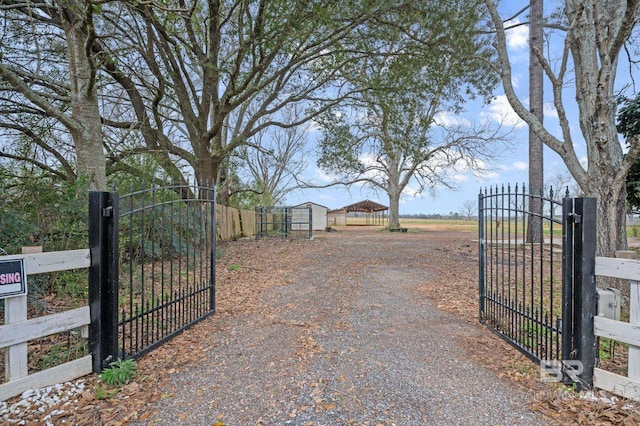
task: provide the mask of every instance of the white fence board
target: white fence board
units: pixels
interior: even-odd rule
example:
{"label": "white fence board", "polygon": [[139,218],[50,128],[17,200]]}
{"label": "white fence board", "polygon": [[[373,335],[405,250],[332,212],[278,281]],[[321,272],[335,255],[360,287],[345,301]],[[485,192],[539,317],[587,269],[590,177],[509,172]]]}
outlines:
{"label": "white fence board", "polygon": [[613,320],[599,316],[594,317],[594,323],[595,335],[615,340],[635,346],[640,346],[640,325],[632,324],[624,322]]}
{"label": "white fence board", "polygon": [[[37,338],[85,326],[90,323],[90,310],[88,306],[69,311],[28,320],[26,315],[27,305],[26,295],[5,299],[5,325],[0,326],[0,348],[6,347],[5,358],[5,373],[6,383],[0,385],[0,401],[19,394],[28,389],[43,387],[71,380],[92,373],[92,355],[35,373],[28,375],[27,360],[27,342]],[[17,255],[2,256],[1,259],[24,259],[25,273],[28,275],[87,268],[91,266],[90,249],[81,249],[55,252],[35,253],[28,253]]]}
{"label": "white fence board", "polygon": [[79,359],[29,375],[20,379],[16,380],[0,385],[0,401],[3,401],[14,396],[18,395],[27,390],[49,386],[70,381],[75,379],[92,373],[92,357],[89,355]]}
{"label": "white fence board", "polygon": [[[9,381],[21,378],[27,376],[28,372],[28,347],[26,341],[22,340],[20,342],[7,348],[5,354],[5,380]],[[27,319],[27,295],[12,297],[5,300],[5,323],[22,322]]]}
{"label": "white fence board", "polygon": [[612,258],[596,257],[595,276],[603,276],[629,280],[631,297],[630,304],[630,323],[599,317],[594,317],[594,325],[595,335],[629,344],[628,377],[623,376],[597,368],[594,371],[593,382],[594,386],[614,393],[624,397],[640,401],[640,308],[638,287],[640,279],[640,261],[628,257],[635,257],[633,253],[623,252],[617,252],[618,258]]}
{"label": "white fence board", "polygon": [[636,401],[640,401],[640,380],[636,380],[597,368],[595,368],[593,380],[594,386],[613,393]]}
{"label": "white fence board", "polygon": [[640,281],[640,261],[637,260],[627,259],[596,257],[595,270],[595,274],[598,276],[603,276],[626,279],[633,281]]}
{"label": "white fence board", "polygon": [[87,306],[75,309],[32,319],[0,326],[0,348],[14,345],[38,338],[88,325],[90,322],[90,308]]}
{"label": "white fence board", "polygon": [[89,249],[72,250],[14,255],[2,256],[1,259],[7,259],[7,260],[24,258],[25,268],[27,275],[60,271],[75,269],[88,268],[91,262]]}

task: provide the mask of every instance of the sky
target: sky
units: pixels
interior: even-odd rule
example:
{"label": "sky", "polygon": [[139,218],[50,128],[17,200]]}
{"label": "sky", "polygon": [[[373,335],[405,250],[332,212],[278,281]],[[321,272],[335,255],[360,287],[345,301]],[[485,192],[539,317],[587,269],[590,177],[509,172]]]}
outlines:
{"label": "sky", "polygon": [[[465,213],[465,204],[477,202],[479,192],[488,188],[504,185],[526,184],[528,180],[528,127],[515,113],[508,103],[501,85],[495,89],[495,98],[488,106],[479,101],[471,101],[466,104],[466,112],[457,117],[448,116],[439,118],[444,119],[474,122],[485,120],[495,124],[503,122],[503,129],[512,131],[511,146],[502,153],[492,164],[488,164],[485,172],[480,175],[461,172],[454,175],[452,181],[457,189],[436,188],[433,195],[427,192],[420,195],[413,195],[415,185],[410,184],[400,200],[400,214],[436,214]],[[299,189],[289,194],[285,204],[292,205],[310,201],[335,209],[366,199],[370,199],[385,205],[390,205],[386,193],[355,185],[349,188],[341,186],[321,189]],[[527,105],[528,95],[528,66],[529,60],[528,27],[524,25],[511,30],[507,34],[507,40],[513,72],[512,76],[517,94]],[[544,147],[544,165],[545,183],[550,182],[556,175],[569,175],[564,163],[556,153]],[[560,135],[556,111],[551,100],[550,88],[545,87],[544,124],[551,132]],[[330,177],[316,166],[314,158],[308,158],[307,179],[325,185]],[[508,2],[508,6],[502,10],[502,16],[509,16],[521,8],[524,2]],[[552,55],[559,57],[562,52],[562,44],[552,41],[549,50]],[[577,109],[574,102],[566,102],[569,116],[577,117]],[[577,141],[582,140],[575,118],[571,122],[576,123],[572,132]],[[575,99],[575,93],[568,87],[565,99]],[[320,135],[316,132],[310,132],[309,137],[311,142]],[[586,161],[586,149],[583,157]]]}

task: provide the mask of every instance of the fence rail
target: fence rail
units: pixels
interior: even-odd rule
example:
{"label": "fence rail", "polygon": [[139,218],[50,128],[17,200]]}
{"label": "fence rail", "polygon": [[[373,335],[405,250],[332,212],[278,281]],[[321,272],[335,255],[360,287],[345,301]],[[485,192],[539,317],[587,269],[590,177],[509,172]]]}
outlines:
{"label": "fence rail", "polygon": [[630,319],[628,323],[598,316],[594,317],[594,332],[596,336],[612,339],[629,345],[627,376],[610,372],[600,368],[594,368],[593,382],[594,386],[633,400],[640,401],[640,260],[597,257],[595,267],[595,275],[630,280]]}
{"label": "fence rail", "polygon": [[[27,295],[5,299],[5,325],[0,326],[0,348],[6,348],[5,359],[5,376],[6,382],[0,385],[0,402],[29,389],[47,386],[71,380],[92,373],[92,359],[90,355],[32,374],[28,374],[28,349],[27,345],[29,341],[61,332],[82,328],[86,336],[86,328],[90,323],[90,314],[88,306],[64,312],[31,319],[27,319]],[[89,249],[66,251],[4,256],[0,259],[24,259],[25,272],[27,276],[36,274],[86,268],[90,267]]]}

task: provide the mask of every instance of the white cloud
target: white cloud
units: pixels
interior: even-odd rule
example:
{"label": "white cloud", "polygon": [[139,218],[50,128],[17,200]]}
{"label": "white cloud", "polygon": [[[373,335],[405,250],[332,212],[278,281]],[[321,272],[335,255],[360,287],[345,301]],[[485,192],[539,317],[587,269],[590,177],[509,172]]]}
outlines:
{"label": "white cloud", "polygon": [[337,201],[337,199],[336,197],[324,194],[320,194],[319,196],[318,194],[318,198],[324,201],[328,201],[333,202]]}
{"label": "white cloud", "polygon": [[529,166],[527,162],[519,161],[514,161],[513,163],[507,164],[502,164],[497,167],[498,170],[507,172],[514,171],[520,172],[528,170]]}
{"label": "white cloud", "polygon": [[524,171],[528,170],[529,166],[528,163],[526,163],[521,161],[517,161],[513,163],[512,169],[519,171]]}
{"label": "white cloud", "polygon": [[588,166],[588,157],[586,156],[582,156],[584,157],[580,157],[579,160],[580,163],[586,170]]}
{"label": "white cloud", "polygon": [[463,126],[468,127],[472,124],[465,118],[454,114],[450,112],[441,112],[435,115],[434,119],[437,125],[441,125],[446,127],[451,126]]}
{"label": "white cloud", "polygon": [[327,183],[335,181],[335,176],[330,175],[326,173],[321,169],[316,167],[315,169],[314,178],[320,181],[321,182],[327,182]]}
{"label": "white cloud", "polygon": [[526,126],[526,124],[515,112],[508,101],[506,95],[499,95],[494,98],[487,108],[489,112],[482,113],[480,114],[506,126],[510,126],[518,128]]}
{"label": "white cloud", "polygon": [[521,23],[518,18],[505,23],[505,28],[515,26],[515,28],[508,29],[506,33],[507,37],[507,44],[509,48],[516,50],[528,49],[529,45],[529,29],[528,25],[517,25]]}
{"label": "white cloud", "polygon": [[459,184],[464,183],[470,181],[470,177],[467,175],[459,173],[457,173],[450,176],[450,180],[454,182],[455,184]]}
{"label": "white cloud", "polygon": [[543,112],[545,117],[548,117],[558,119],[558,115],[557,111],[555,107],[552,102],[548,102],[543,104]]}
{"label": "white cloud", "polygon": [[376,157],[376,156],[370,153],[365,153],[359,157],[359,159],[365,167],[370,167],[374,166],[378,164]]}
{"label": "white cloud", "polygon": [[485,171],[483,172],[479,172],[478,175],[477,180],[481,180],[484,179],[492,181],[498,180],[500,178],[500,174],[494,171]]}
{"label": "white cloud", "polygon": [[[419,197],[423,194],[421,194],[418,186],[414,186],[410,184],[403,189],[402,196],[417,197]],[[401,203],[405,203],[407,201],[404,201],[404,197],[401,197]]]}
{"label": "white cloud", "polygon": [[520,87],[520,82],[521,74],[517,72],[513,71],[512,74],[511,78],[513,86],[516,89]]}

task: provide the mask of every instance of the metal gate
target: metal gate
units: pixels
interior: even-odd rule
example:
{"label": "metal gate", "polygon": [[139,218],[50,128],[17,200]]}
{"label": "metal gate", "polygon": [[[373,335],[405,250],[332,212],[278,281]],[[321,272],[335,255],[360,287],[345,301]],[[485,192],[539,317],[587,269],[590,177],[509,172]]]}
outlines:
{"label": "metal gate", "polygon": [[[139,357],[186,328],[203,319],[215,311],[215,216],[214,189],[206,186],[171,185],[144,189],[120,196],[115,192],[90,192],[90,246],[97,259],[93,279],[103,282],[95,300],[90,301],[101,324],[99,337],[101,341],[98,357],[103,366],[115,358]],[[94,360],[94,369],[99,367]]]}
{"label": "metal gate", "polygon": [[[592,273],[588,266],[595,257],[595,200],[591,198],[564,198],[562,202],[555,200],[552,190],[548,196],[527,194],[523,185],[521,189],[516,185],[513,191],[510,186],[485,190],[479,194],[479,320],[537,363],[561,369],[565,381],[577,381],[590,388],[593,363],[593,325],[588,316],[593,310],[594,294],[585,294],[582,279]],[[578,371],[572,374],[578,364]]]}
{"label": "metal gate", "polygon": [[273,206],[269,207],[256,207],[256,238],[263,238],[276,236],[286,238],[301,238],[312,239],[313,233],[313,220],[311,207],[286,207]]}

